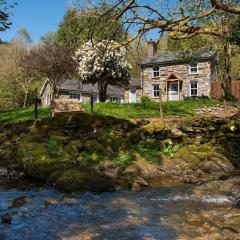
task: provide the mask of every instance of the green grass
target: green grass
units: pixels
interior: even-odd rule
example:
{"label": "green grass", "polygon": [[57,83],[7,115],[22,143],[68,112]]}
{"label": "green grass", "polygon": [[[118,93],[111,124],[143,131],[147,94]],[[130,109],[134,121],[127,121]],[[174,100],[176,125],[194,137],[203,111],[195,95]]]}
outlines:
{"label": "green grass", "polygon": [[[108,115],[120,118],[128,119],[131,118],[144,118],[159,117],[159,104],[155,102],[150,102],[144,109],[143,104],[139,103],[133,104],[124,104],[108,102],[106,103],[102,103],[94,104],[94,112],[100,114]],[[170,102],[164,102],[163,106],[164,116],[173,116],[175,115],[180,116],[193,116],[196,109],[202,106],[210,106],[221,102],[218,100],[212,100],[206,99],[208,100],[194,100],[190,101]],[[90,112],[90,103],[85,106],[85,112]]]}
{"label": "green grass", "polygon": [[[144,118],[159,117],[159,104],[155,102],[151,102],[144,108],[143,104],[139,103],[133,104],[124,104],[108,102],[106,103],[102,103],[94,104],[94,112],[99,114],[108,115],[116,117],[125,119],[136,118]],[[221,102],[218,100],[196,100],[194,101],[168,102],[164,102],[163,104],[164,116],[173,116],[175,115],[180,116],[193,116],[195,112],[196,108],[203,106],[210,106]],[[0,111],[0,123],[11,122],[18,122],[27,120],[34,119],[34,107],[25,107],[27,108],[22,108],[7,110]],[[47,118],[51,116],[49,108],[39,107],[38,110],[38,119]],[[90,113],[90,104],[85,104],[85,111]]]}
{"label": "green grass", "polygon": [[[34,119],[34,107],[28,107],[24,108],[20,108],[8,110],[4,110],[0,111],[0,123],[11,122],[18,122],[27,120],[32,119]],[[40,119],[44,118],[48,118],[51,116],[50,111],[48,108],[46,108],[40,107],[42,108],[38,108],[38,118]]]}

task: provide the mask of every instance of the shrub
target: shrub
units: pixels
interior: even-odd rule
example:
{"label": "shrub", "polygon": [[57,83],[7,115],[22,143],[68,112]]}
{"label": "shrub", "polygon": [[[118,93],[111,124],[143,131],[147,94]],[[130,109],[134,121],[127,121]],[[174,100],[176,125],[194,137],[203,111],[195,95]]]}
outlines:
{"label": "shrub", "polygon": [[143,108],[145,108],[149,106],[150,104],[151,106],[152,100],[147,96],[142,96],[141,98],[141,102],[143,106]]}
{"label": "shrub", "polygon": [[133,158],[128,152],[120,151],[117,157],[115,159],[114,157],[113,163],[114,161],[114,165],[118,166],[123,167],[132,163],[133,162]]}
{"label": "shrub", "polygon": [[161,160],[161,146],[159,142],[155,140],[148,140],[144,142],[135,146],[134,149],[137,152],[145,158],[150,162],[157,162]]}

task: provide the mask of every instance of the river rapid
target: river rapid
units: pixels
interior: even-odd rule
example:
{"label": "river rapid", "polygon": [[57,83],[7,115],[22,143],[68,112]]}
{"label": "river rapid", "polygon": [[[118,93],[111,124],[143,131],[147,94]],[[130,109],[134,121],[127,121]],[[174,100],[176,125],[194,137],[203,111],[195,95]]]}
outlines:
{"label": "river rapid", "polygon": [[[233,207],[228,198],[221,196],[216,197],[206,196],[199,198],[192,194],[192,185],[178,185],[174,186],[165,184],[165,186],[157,186],[137,192],[122,190],[112,192],[97,194],[90,193],[74,194],[62,194],[49,187],[30,186],[11,187],[0,184],[0,216],[11,215],[12,220],[11,224],[0,223],[0,240],[36,240],[75,239],[79,240],[104,239],[108,240],[113,239],[151,240],[194,239],[240,239],[240,233],[234,228],[234,224],[240,224],[236,222],[236,213],[239,217],[239,210]],[[229,227],[229,223],[234,218],[235,220]]]}

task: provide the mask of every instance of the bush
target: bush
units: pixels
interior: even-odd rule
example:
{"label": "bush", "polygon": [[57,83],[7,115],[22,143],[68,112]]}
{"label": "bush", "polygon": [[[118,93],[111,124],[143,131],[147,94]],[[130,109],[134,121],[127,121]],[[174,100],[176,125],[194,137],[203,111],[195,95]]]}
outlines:
{"label": "bush", "polygon": [[123,167],[128,165],[132,163],[133,161],[133,157],[127,152],[121,151],[118,155],[113,161],[115,166]]}
{"label": "bush", "polygon": [[141,98],[141,102],[143,106],[143,108],[145,108],[150,105],[151,105],[152,101],[148,96],[142,96]]}

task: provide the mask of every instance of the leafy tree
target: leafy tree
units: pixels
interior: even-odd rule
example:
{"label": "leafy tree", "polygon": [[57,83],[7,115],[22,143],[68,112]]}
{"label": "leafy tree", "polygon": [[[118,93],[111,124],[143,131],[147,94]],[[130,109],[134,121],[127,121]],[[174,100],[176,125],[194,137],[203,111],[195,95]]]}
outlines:
{"label": "leafy tree", "polygon": [[[15,39],[8,44],[4,44],[0,45],[0,56],[1,54],[0,63],[0,99],[1,105],[0,103],[0,108],[10,108],[25,105],[24,100],[25,96],[24,90],[19,79],[22,74],[18,65],[20,61],[21,57],[25,55],[27,51],[24,44],[20,41]],[[24,81],[29,77],[25,76]],[[23,78],[20,79],[23,80]]]}
{"label": "leafy tree", "polygon": [[59,88],[63,81],[70,76],[75,73],[76,64],[68,50],[63,46],[55,44],[53,45],[46,45],[39,47],[41,48],[32,49],[28,55],[23,59],[23,66],[26,71],[31,75],[39,75],[48,79],[50,85],[52,89],[53,97],[58,98]]}
{"label": "leafy tree", "polygon": [[49,45],[57,43],[57,32],[48,32],[48,33],[41,37],[40,42],[44,44],[51,44]]}
{"label": "leafy tree", "polygon": [[0,31],[4,31],[9,28],[10,28],[11,24],[10,19],[9,21],[10,15],[9,9],[14,7],[13,6],[17,3],[10,4],[6,2],[8,1],[4,0],[0,0]]}
{"label": "leafy tree", "polygon": [[114,48],[111,46],[117,43],[113,41],[103,40],[100,42],[91,41],[91,40],[81,46],[81,47],[76,53],[76,60],[78,64],[78,73],[81,81],[84,83],[98,84],[100,102],[104,102],[106,99],[107,88],[109,84],[114,85],[118,85],[123,86],[129,83],[130,78],[130,73],[131,65],[125,60],[126,53],[125,48],[112,49]]}
{"label": "leafy tree", "polygon": [[156,34],[158,33],[160,37],[164,32],[168,32],[169,36],[175,39],[188,39],[200,35],[206,35],[211,37],[219,44],[220,60],[221,60],[220,69],[220,76],[226,99],[232,99],[231,88],[231,65],[234,47],[232,43],[229,40],[230,25],[240,13],[239,1],[233,0],[228,0],[224,1],[220,0],[180,0],[174,1],[174,5],[172,1],[160,1],[156,0],[148,1],[144,5],[141,0],[112,0],[108,1],[108,5],[114,9],[115,13],[114,17],[122,20],[126,29],[136,35],[133,35],[116,47],[126,45],[138,38],[144,36],[151,31]]}
{"label": "leafy tree", "polygon": [[32,40],[30,34],[27,29],[23,28],[21,30],[20,28],[17,32],[17,38],[19,38],[25,45],[30,47],[31,43],[32,45]]}
{"label": "leafy tree", "polygon": [[100,41],[104,39],[119,41],[123,39],[124,33],[120,19],[117,21],[110,16],[106,15],[99,20],[99,19],[103,12],[107,11],[106,6],[102,5],[95,8],[79,9],[72,7],[68,9],[65,15],[63,22],[59,26],[57,34],[57,39],[60,44],[64,44],[73,53],[84,43],[93,38],[96,41]]}

